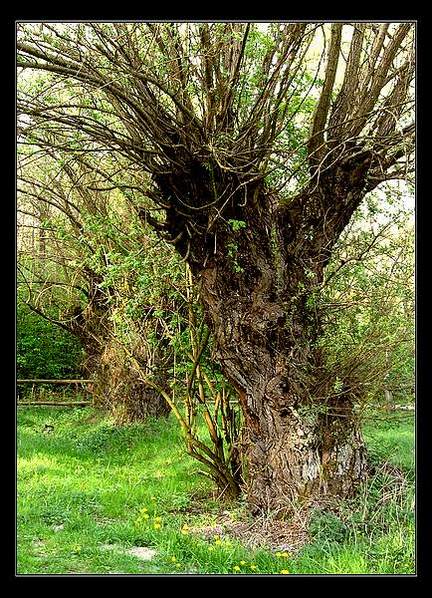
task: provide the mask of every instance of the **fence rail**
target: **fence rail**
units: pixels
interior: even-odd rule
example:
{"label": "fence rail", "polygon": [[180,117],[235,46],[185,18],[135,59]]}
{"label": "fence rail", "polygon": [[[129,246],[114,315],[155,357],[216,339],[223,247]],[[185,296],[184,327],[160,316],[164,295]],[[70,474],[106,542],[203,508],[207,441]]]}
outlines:
{"label": "fence rail", "polygon": [[36,384],[40,383],[59,384],[70,384],[91,383],[93,380],[85,379],[79,379],[75,380],[67,379],[63,380],[47,379],[17,379],[17,384],[26,383],[31,383]]}
{"label": "fence rail", "polygon": [[34,406],[67,407],[84,407],[92,405],[91,399],[86,401],[73,401],[69,402],[57,401],[18,401],[18,406],[29,406],[33,405]]}
{"label": "fence rail", "polygon": [[[66,385],[71,384],[77,387],[80,385],[84,385],[92,382],[92,380],[86,379],[63,379],[59,380],[53,379],[16,379],[17,385],[22,384],[31,384],[31,399],[33,399],[35,386],[40,384]],[[20,406],[29,406],[33,405],[37,406],[68,407],[84,407],[92,404],[92,399],[90,398],[80,401],[64,401],[30,400],[22,400],[18,398],[17,404]]]}

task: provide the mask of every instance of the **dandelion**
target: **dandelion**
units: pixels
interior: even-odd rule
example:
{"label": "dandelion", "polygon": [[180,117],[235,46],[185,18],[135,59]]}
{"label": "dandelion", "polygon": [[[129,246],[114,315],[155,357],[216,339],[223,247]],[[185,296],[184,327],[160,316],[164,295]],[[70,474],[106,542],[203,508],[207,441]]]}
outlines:
{"label": "dandelion", "polygon": [[158,517],[155,517],[154,521],[158,523],[159,521],[159,523],[162,522],[162,518],[160,516],[156,516]]}
{"label": "dandelion", "polygon": [[242,560],[240,562],[241,567],[242,566],[246,565],[246,561]]}
{"label": "dandelion", "polygon": [[160,529],[162,527],[160,523],[154,523],[154,529]]}
{"label": "dandelion", "polygon": [[282,553],[280,552],[275,552],[275,556],[278,558],[280,558],[282,555]]}
{"label": "dandelion", "polygon": [[145,512],[142,516],[143,519],[145,520],[149,519],[149,515],[146,513]]}
{"label": "dandelion", "polygon": [[281,556],[284,558],[289,558],[290,554],[288,552],[284,552],[280,554],[282,555]]}
{"label": "dandelion", "polygon": [[177,569],[181,568],[181,564],[179,563],[177,563],[176,566]]}
{"label": "dandelion", "polygon": [[285,569],[284,569],[279,572],[282,574],[289,574],[289,570]]}
{"label": "dandelion", "polygon": [[172,556],[170,560],[171,560],[171,562],[175,563],[177,559],[176,558],[175,556]]}
{"label": "dandelion", "polygon": [[181,533],[185,535],[189,533],[189,529],[190,529],[188,525],[186,524],[185,523],[181,529]]}
{"label": "dandelion", "polygon": [[238,572],[239,571],[241,570],[239,566],[234,566],[233,570]]}
{"label": "dandelion", "polygon": [[220,545],[222,544],[221,540],[217,539],[215,542],[215,545]]}
{"label": "dandelion", "polygon": [[251,570],[253,571],[257,570],[257,566],[255,564],[251,564],[250,567]]}

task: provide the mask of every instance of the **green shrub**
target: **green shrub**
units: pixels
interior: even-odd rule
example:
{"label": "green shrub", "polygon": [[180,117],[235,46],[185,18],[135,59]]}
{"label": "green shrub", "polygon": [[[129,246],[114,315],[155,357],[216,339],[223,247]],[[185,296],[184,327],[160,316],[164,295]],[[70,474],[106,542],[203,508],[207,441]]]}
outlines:
{"label": "green shrub", "polygon": [[341,519],[334,514],[320,509],[316,509],[311,516],[309,527],[309,531],[313,539],[318,542],[341,542],[345,540],[349,531],[347,527]]}
{"label": "green shrub", "polygon": [[48,321],[30,310],[25,304],[18,302],[17,311],[17,366],[18,378],[32,378],[51,379],[68,378],[77,375],[83,355],[83,351],[79,341],[65,330]]}

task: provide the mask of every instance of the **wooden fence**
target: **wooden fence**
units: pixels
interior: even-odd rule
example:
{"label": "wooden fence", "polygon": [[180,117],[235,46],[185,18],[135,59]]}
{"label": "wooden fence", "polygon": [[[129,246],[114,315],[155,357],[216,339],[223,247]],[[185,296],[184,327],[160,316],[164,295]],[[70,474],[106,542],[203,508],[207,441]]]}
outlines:
{"label": "wooden fence", "polygon": [[[62,385],[66,385],[71,384],[75,385],[77,391],[80,385],[89,384],[93,381],[92,380],[84,379],[67,379],[63,380],[43,379],[17,379],[17,385],[24,384],[31,384],[31,395],[33,398],[35,386],[39,384]],[[21,405],[54,406],[80,407],[92,405],[92,399],[90,398],[84,401],[52,401],[30,400],[18,400],[16,404]]]}

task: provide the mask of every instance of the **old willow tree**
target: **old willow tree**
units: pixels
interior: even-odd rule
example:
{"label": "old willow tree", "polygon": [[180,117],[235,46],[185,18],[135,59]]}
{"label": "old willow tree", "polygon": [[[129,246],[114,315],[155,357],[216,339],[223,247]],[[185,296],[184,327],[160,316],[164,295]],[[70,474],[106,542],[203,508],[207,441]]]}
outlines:
{"label": "old willow tree", "polygon": [[[199,282],[201,298],[215,341],[215,357],[239,393],[245,421],[243,455],[245,488],[252,512],[283,510],[294,501],[329,494],[349,496],[366,473],[366,455],[355,414],[359,392],[341,380],[328,381],[319,342],[322,327],[316,297],[335,243],[364,197],[383,181],[406,177],[412,163],[415,125],[413,121],[414,25],[409,23],[346,23],[326,24],[309,22],[260,24],[220,23],[147,23],[18,24],[18,69],[21,80],[43,69],[49,76],[36,94],[18,93],[18,118],[60,132],[67,129],[87,136],[88,142],[68,149],[84,152],[110,151],[120,153],[145,180],[143,213],[162,236],[172,242]],[[121,171],[108,183],[121,186]]]}
{"label": "old willow tree", "polygon": [[[169,405],[154,389],[140,380],[134,368],[130,367],[124,355],[124,349],[116,334],[115,316],[119,303],[128,301],[134,291],[135,306],[144,317],[154,310],[155,306],[139,300],[133,284],[144,266],[138,257],[142,252],[151,253],[152,244],[160,243],[151,229],[143,227],[130,197],[126,200],[118,188],[111,191],[95,190],[104,187],[106,171],[119,166],[104,162],[104,170],[86,162],[85,157],[57,149],[65,139],[43,138],[43,132],[31,127],[27,137],[24,130],[19,140],[17,179],[17,206],[21,221],[18,227],[20,246],[17,257],[21,288],[21,299],[32,311],[75,336],[86,353],[81,366],[85,377],[92,380],[91,391],[95,405],[109,410],[118,422],[142,420],[149,416],[167,416],[170,411]],[[156,323],[152,319],[152,333],[158,337],[159,343],[151,352],[146,349],[146,337],[142,335],[142,343],[136,349],[152,373],[151,378],[166,389],[166,370],[170,365],[170,353]],[[25,230],[38,231],[39,248],[25,240]],[[97,164],[101,166],[101,156]],[[161,304],[164,298],[158,297]]]}

